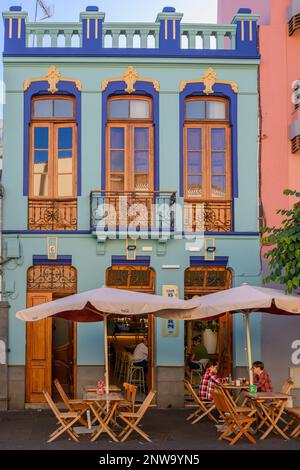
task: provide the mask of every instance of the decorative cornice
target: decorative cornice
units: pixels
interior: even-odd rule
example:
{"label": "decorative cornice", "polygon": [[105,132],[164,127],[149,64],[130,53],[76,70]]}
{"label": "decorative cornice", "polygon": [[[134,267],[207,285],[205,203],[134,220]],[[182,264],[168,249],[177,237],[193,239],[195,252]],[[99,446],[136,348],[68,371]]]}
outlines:
{"label": "decorative cornice", "polygon": [[124,91],[130,94],[134,92],[135,90],[134,86],[137,81],[148,82],[153,84],[155,90],[158,91],[160,90],[160,86],[158,81],[156,80],[151,79],[147,78],[139,78],[137,71],[134,66],[129,66],[126,70],[123,75],[123,77],[113,78],[106,79],[102,81],[102,91],[106,90],[109,83],[112,82],[124,81],[125,82],[127,86]]}
{"label": "decorative cornice", "polygon": [[216,83],[226,84],[231,86],[232,90],[236,93],[238,93],[238,87],[237,83],[233,81],[219,80],[217,79],[217,75],[213,68],[209,67],[206,71],[203,76],[199,79],[193,80],[185,80],[180,82],[180,84],[179,91],[182,92],[188,84],[195,83],[204,83],[205,87],[204,92],[207,95],[213,94],[214,92],[213,88]]}
{"label": "decorative cornice", "polygon": [[58,91],[57,84],[61,81],[74,82],[76,86],[76,88],[80,91],[82,91],[82,84],[80,80],[78,79],[73,79],[62,77],[60,72],[58,68],[56,66],[52,65],[48,70],[46,76],[41,78],[35,78],[27,80],[24,81],[24,91],[28,90],[32,83],[42,81],[48,81],[49,85],[49,87],[48,91],[53,94]]}

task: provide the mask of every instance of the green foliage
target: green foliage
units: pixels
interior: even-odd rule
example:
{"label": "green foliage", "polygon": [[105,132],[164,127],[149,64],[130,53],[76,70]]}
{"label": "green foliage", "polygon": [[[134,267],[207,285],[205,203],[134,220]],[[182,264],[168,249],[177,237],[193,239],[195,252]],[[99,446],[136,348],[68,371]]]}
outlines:
{"label": "green foliage", "polygon": [[[291,293],[300,287],[300,201],[295,203],[292,209],[282,209],[277,211],[283,218],[281,227],[263,227],[261,230],[263,236],[262,241],[262,246],[268,246],[271,248],[265,253],[264,257],[269,260],[269,264],[270,274],[263,279],[264,284],[272,282],[285,285],[287,293]],[[300,198],[300,192],[287,189],[282,193],[287,196],[293,196],[298,199]]]}
{"label": "green foliage", "polygon": [[217,333],[219,330],[219,322],[217,321],[201,321],[201,330],[204,331],[206,329],[211,329],[212,331]]}

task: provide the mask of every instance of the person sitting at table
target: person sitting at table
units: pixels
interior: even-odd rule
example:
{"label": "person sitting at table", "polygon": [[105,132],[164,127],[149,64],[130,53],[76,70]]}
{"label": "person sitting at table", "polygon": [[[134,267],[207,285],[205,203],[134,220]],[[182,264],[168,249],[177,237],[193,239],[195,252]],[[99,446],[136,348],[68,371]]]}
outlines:
{"label": "person sitting at table", "polygon": [[254,376],[253,382],[257,387],[257,391],[260,392],[272,392],[273,390],[271,379],[267,371],[264,370],[264,363],[260,361],[257,361],[253,363],[252,368]]}
{"label": "person sitting at table", "polygon": [[215,384],[222,383],[222,379],[218,377],[218,373],[219,365],[216,361],[211,361],[207,366],[206,371],[204,375],[201,380],[199,387],[199,395],[201,400],[208,401],[212,401],[212,395]]}
{"label": "person sitting at table", "polygon": [[146,378],[148,367],[148,341],[147,337],[144,337],[142,342],[137,345],[134,350],[133,355],[133,363],[136,367],[137,366],[143,367],[145,376]]}
{"label": "person sitting at table", "polygon": [[189,370],[186,370],[188,376],[190,377],[190,371],[192,370],[196,370],[200,369],[200,364],[197,362],[203,359],[208,359],[208,353],[206,348],[201,342],[200,338],[197,336],[192,339],[192,351],[189,360]]}

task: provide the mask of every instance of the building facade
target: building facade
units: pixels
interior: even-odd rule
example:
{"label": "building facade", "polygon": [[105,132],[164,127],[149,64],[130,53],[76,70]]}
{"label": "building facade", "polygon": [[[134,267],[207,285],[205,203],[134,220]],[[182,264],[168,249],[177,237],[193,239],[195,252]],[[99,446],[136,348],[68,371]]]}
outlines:
{"label": "building facade", "polygon": [[[260,17],[259,24],[259,41],[261,57],[260,70],[259,74],[261,111],[260,168],[261,219],[262,223],[270,227],[281,223],[281,217],[276,213],[278,209],[293,207],[294,199],[283,195],[284,189],[299,189],[300,184],[299,137],[300,133],[299,108],[299,98],[298,94],[300,70],[298,56],[300,36],[299,29],[300,1],[287,0],[281,1],[271,0],[257,1],[253,0],[246,3]],[[299,374],[299,363],[297,347],[300,343],[299,333],[300,329],[299,320],[290,318],[272,317],[264,315],[262,319],[262,359],[273,376],[274,386],[278,389],[290,374],[295,380],[297,389],[300,389]],[[238,8],[243,7],[245,3],[237,0],[225,1],[219,0],[219,22],[227,21],[229,15]],[[267,262],[263,259],[262,277],[266,275],[268,268]],[[296,389],[295,394],[300,392]]]}
{"label": "building facade", "polygon": [[[83,384],[96,382],[103,373],[103,324],[79,324],[72,326],[61,326],[50,320],[27,325],[16,319],[15,313],[24,307],[105,285],[161,294],[172,293],[187,298],[245,283],[259,283],[260,261],[258,222],[258,168],[257,164],[258,108],[257,74],[259,62],[257,47],[257,16],[242,10],[226,25],[184,24],[182,14],[169,7],[164,9],[153,23],[106,23],[104,14],[95,7],[88,7],[75,24],[30,23],[27,14],[17,6],[3,14],[5,26],[4,74],[7,96],[4,112],[4,216],[3,227],[5,267],[4,280],[4,299],[9,303],[8,378],[9,407],[13,409],[43,402],[42,389],[51,387],[59,360],[59,334],[65,334],[72,346],[68,372],[70,392],[81,394]],[[182,406],[184,397],[183,385],[186,343],[194,332],[183,322],[170,325],[159,319],[147,318],[150,347],[150,385],[158,390],[157,406]],[[244,318],[223,317],[219,325],[219,354],[225,372],[240,372],[246,365]],[[260,358],[260,315],[252,319],[255,358]]]}

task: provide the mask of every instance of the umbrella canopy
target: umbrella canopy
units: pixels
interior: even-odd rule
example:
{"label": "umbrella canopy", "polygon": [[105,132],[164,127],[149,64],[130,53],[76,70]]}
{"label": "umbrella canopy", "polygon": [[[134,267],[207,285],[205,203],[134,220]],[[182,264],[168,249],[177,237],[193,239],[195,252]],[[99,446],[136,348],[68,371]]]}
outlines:
{"label": "umbrella canopy", "polygon": [[198,299],[200,304],[198,307],[191,311],[171,312],[168,314],[162,314],[162,317],[170,319],[199,320],[212,320],[228,312],[236,313],[245,311],[250,312],[256,311],[259,312],[266,312],[274,314],[296,315],[300,315],[300,296],[287,295],[281,290],[267,288],[248,285],[241,286],[206,295]]}
{"label": "umbrella canopy", "polygon": [[39,305],[17,312],[16,317],[25,321],[36,321],[51,317],[56,317],[79,322],[92,322],[104,320],[104,339],[105,361],[105,373],[106,393],[109,393],[109,375],[108,352],[107,329],[107,319],[112,318],[118,315],[128,316],[154,314],[163,314],[167,315],[174,311],[180,313],[183,309],[187,312],[199,305],[199,300],[184,301],[176,298],[172,298],[155,295],[104,287],[61,298],[51,302]]}
{"label": "umbrella canopy", "polygon": [[244,285],[203,296],[199,299],[200,305],[192,311],[172,312],[168,314],[163,314],[162,317],[170,319],[199,320],[213,320],[226,313],[244,313],[246,320],[246,332],[247,348],[250,383],[253,384],[252,360],[249,313],[254,312],[264,312],[281,315],[300,315],[300,296],[286,295],[284,291],[245,284]]}
{"label": "umbrella canopy", "polygon": [[183,310],[188,312],[199,305],[199,299],[194,299],[189,301],[149,294],[129,291],[104,287],[76,294],[66,297],[44,304],[42,304],[17,312],[16,317],[25,321],[36,321],[54,316],[69,320],[80,322],[90,322],[101,321],[104,317],[108,318],[112,318],[117,315],[129,316],[136,315],[156,314],[159,312],[168,316],[173,310],[179,313]]}

